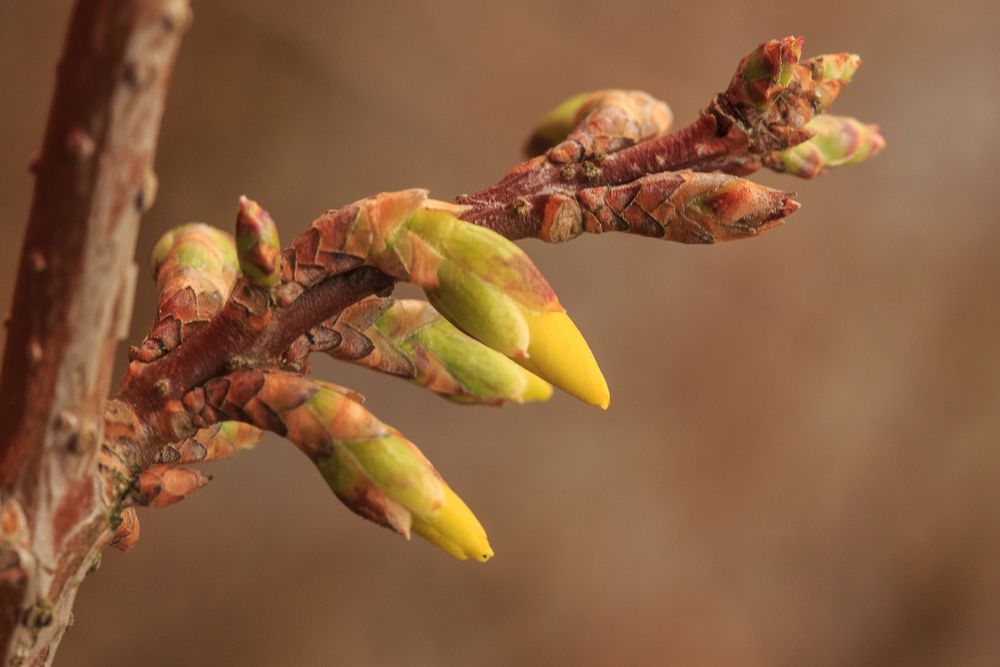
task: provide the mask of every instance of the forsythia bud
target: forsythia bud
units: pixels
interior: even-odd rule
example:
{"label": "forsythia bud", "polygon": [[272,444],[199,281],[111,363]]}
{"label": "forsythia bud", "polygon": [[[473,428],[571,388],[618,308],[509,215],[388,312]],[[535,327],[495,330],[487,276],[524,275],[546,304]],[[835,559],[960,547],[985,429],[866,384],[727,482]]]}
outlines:
{"label": "forsythia bud", "polygon": [[281,247],[276,225],[268,212],[262,208],[255,202],[245,197],[240,197],[236,226],[236,245],[239,258],[240,268],[250,283],[258,287],[272,287],[279,282],[281,275]]}
{"label": "forsythia bud", "polygon": [[326,240],[326,253],[333,249],[361,258],[393,277],[421,286],[440,314],[467,333],[583,401],[606,408],[610,400],[607,385],[586,342],[564,310],[546,280],[527,255],[511,241],[490,230],[462,221],[454,215],[463,208],[427,199],[425,190],[408,190],[370,197],[345,210],[353,213],[337,213],[314,224],[320,238]]}
{"label": "forsythia bud", "polygon": [[814,95],[820,111],[825,110],[830,107],[844,86],[851,82],[852,78],[861,64],[861,59],[857,54],[843,53],[821,55],[802,62],[802,65],[810,69],[815,84]]}
{"label": "forsythia bud", "polygon": [[584,102],[594,94],[586,92],[574,95],[561,103],[545,115],[539,123],[528,143],[526,151],[532,155],[541,153],[565,139],[578,123],[577,115]]}
{"label": "forsythia bud", "polygon": [[806,127],[815,132],[813,138],[789,149],[771,154],[763,161],[768,167],[804,178],[814,178],[825,169],[858,163],[875,156],[884,148],[885,142],[877,125],[865,124],[853,118],[830,115],[821,115],[813,119]]}
{"label": "forsythia bud", "polygon": [[424,209],[413,214],[405,228],[442,256],[437,271],[437,285],[424,285],[427,296],[438,311],[462,330],[564,390],[586,402],[606,408],[610,401],[607,384],[588,345],[561,305],[548,283],[527,255],[512,242],[490,230],[467,223],[446,212]]}
{"label": "forsythia bud", "polygon": [[238,270],[238,262],[232,237],[222,231],[203,223],[192,222],[176,227],[163,234],[154,246],[150,259],[150,267],[162,297],[170,298],[179,288],[191,285],[199,291],[214,291],[226,296]]}
{"label": "forsythia bud", "polygon": [[[373,352],[355,362],[375,369],[404,374],[414,382],[457,402],[470,403],[499,403],[506,400],[521,403],[547,400],[552,395],[552,386],[499,353],[460,331],[436,312],[427,302],[416,300],[398,300],[385,309],[363,333],[373,344]],[[345,311],[344,319],[352,314]]]}
{"label": "forsythia bud", "polygon": [[460,559],[472,558],[484,562],[493,555],[484,530],[469,508],[448,486],[431,464],[409,440],[377,420],[362,406],[336,390],[323,386],[310,399],[287,415],[300,427],[315,418],[324,428],[333,445],[331,454],[314,458],[316,465],[335,494],[356,513],[391,528],[407,537],[413,531]]}
{"label": "forsythia bud", "polygon": [[793,67],[799,62],[803,41],[801,37],[787,37],[779,40],[770,40],[762,44],[741,61],[727,93],[730,98],[738,102],[749,104],[761,111],[770,107],[781,94],[789,83],[794,73]]}

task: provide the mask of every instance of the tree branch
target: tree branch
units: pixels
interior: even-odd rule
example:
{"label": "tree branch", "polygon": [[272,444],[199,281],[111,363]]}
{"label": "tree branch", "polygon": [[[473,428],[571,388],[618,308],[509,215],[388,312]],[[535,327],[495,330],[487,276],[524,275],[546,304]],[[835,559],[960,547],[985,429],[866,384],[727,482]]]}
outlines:
{"label": "tree branch", "polygon": [[76,3],[69,27],[42,149],[35,167],[37,178],[18,274],[0,385],[0,491],[2,495],[3,539],[0,550],[0,653],[6,661],[33,665],[48,664],[67,624],[75,591],[108,532],[109,500],[97,472],[105,401],[116,345],[127,330],[136,271],[132,262],[140,215],[152,205],[156,184],[151,169],[169,75],[190,12],[186,0],[82,0]]}

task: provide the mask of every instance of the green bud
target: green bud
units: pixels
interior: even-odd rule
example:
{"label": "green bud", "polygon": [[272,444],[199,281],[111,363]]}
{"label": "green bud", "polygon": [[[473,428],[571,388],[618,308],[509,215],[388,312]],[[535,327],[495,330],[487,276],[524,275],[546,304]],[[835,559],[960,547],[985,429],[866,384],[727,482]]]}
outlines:
{"label": "green bud", "polygon": [[493,554],[484,530],[469,508],[452,491],[417,447],[394,429],[381,423],[362,406],[336,388],[323,385],[301,406],[285,414],[290,434],[303,435],[316,432],[317,424],[328,440],[329,454],[314,457],[315,464],[334,493],[353,511],[364,517],[391,528],[409,538],[411,529],[460,559],[488,560]]}
{"label": "green bud", "polygon": [[812,139],[786,150],[772,154],[764,162],[768,167],[804,178],[814,178],[826,169],[859,163],[876,155],[884,148],[885,142],[877,125],[864,124],[853,118],[825,114],[814,118],[806,127],[815,133]]}
{"label": "green bud", "polygon": [[526,150],[532,154],[539,154],[564,140],[575,127],[578,113],[581,107],[593,93],[579,93],[568,98],[546,114],[539,123],[530,139]]}
{"label": "green bud", "polygon": [[782,39],[764,42],[742,60],[738,67],[727,94],[732,99],[750,104],[759,111],[767,110],[790,82],[794,73],[794,66],[798,63],[801,53],[803,38],[787,37]]}
{"label": "green bud", "polygon": [[241,196],[236,221],[236,244],[240,268],[250,283],[258,287],[272,287],[279,282],[281,275],[281,247],[276,225],[268,212],[253,201]]}
{"label": "green bud", "polygon": [[560,304],[553,290],[529,257],[514,243],[490,230],[464,222],[444,211],[422,210],[413,214],[405,227],[443,257],[438,267],[436,285],[424,285],[428,298],[441,314],[462,330],[546,380],[585,401],[606,408],[610,400],[606,383],[587,344]]}
{"label": "green bud", "polygon": [[498,403],[505,400],[520,402],[546,401],[553,393],[550,385],[504,356],[462,332],[438,314],[428,303],[414,300],[402,300],[396,302],[381,315],[366,333],[372,339],[379,338],[383,345],[388,345],[405,357],[414,369],[413,381],[458,402],[477,402]]}
{"label": "green bud", "polygon": [[218,273],[236,273],[238,262],[233,238],[225,232],[200,222],[190,222],[172,229],[163,234],[154,246],[150,256],[150,269],[155,279],[161,266],[171,259],[185,267]]}
{"label": "green bud", "polygon": [[813,92],[817,106],[821,112],[830,107],[844,86],[851,82],[854,75],[861,64],[861,59],[857,54],[843,53],[820,55],[803,62],[804,67],[810,68],[815,85]]}

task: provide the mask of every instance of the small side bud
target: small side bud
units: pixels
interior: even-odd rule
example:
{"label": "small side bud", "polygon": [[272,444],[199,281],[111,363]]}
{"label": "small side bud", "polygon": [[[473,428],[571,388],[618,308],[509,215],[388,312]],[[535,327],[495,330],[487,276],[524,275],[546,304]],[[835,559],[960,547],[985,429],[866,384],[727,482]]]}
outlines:
{"label": "small side bud", "polygon": [[140,525],[137,513],[134,507],[128,507],[122,510],[119,523],[115,529],[110,542],[111,546],[123,552],[127,552],[136,546],[141,535]]}
{"label": "small side bud", "polygon": [[776,101],[790,81],[793,75],[793,67],[798,63],[804,39],[801,37],[787,37],[768,41],[763,43],[741,61],[727,91],[727,98],[750,105],[760,111],[766,110]]}
{"label": "small side bud", "polygon": [[524,148],[525,153],[530,156],[539,155],[565,139],[577,124],[577,115],[579,110],[593,93],[587,92],[574,95],[563,101],[542,118]]}
{"label": "small side bud", "polygon": [[281,248],[277,227],[269,213],[255,202],[244,196],[240,198],[236,222],[236,243],[240,268],[250,283],[258,287],[269,288],[278,284],[281,276]]}
{"label": "small side bud", "polygon": [[150,507],[165,507],[179,502],[205,485],[210,481],[211,477],[195,469],[177,467],[165,464],[155,464],[140,473],[135,490],[133,492],[133,498],[137,504]]}
{"label": "small side bud", "polygon": [[792,148],[771,154],[762,161],[769,168],[803,178],[814,178],[827,169],[859,163],[875,156],[885,147],[885,141],[877,125],[863,123],[853,118],[830,115],[822,115],[813,119],[806,127],[816,133],[813,138]]}
{"label": "small side bud", "polygon": [[839,53],[822,55],[803,61],[802,65],[810,70],[815,86],[813,93],[817,105],[821,111],[829,108],[842,90],[851,80],[862,62],[859,55],[847,53]]}

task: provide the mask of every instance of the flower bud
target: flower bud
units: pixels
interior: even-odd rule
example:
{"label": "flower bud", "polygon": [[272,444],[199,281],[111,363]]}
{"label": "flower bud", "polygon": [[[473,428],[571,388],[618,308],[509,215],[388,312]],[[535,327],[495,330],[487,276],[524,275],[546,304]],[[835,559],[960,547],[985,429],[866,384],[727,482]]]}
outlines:
{"label": "flower bud", "polygon": [[830,115],[820,115],[813,119],[806,127],[816,133],[813,138],[789,149],[771,154],[764,163],[771,168],[804,178],[814,178],[825,169],[859,163],[877,155],[884,148],[885,142],[877,125],[865,124],[853,118]]}
{"label": "flower bud", "polygon": [[241,270],[249,282],[258,287],[272,287],[279,282],[281,275],[281,247],[276,225],[268,212],[253,201],[241,196],[236,221],[236,245]]}
{"label": "flower bud", "polygon": [[287,413],[299,430],[311,417],[323,425],[332,446],[330,453],[313,457],[318,469],[336,495],[353,511],[366,518],[391,528],[408,538],[412,530],[462,560],[471,558],[485,562],[493,555],[484,530],[472,512],[448,486],[416,446],[396,431],[378,421],[364,408],[340,392],[323,387],[300,407]]}
{"label": "flower bud", "polygon": [[428,297],[438,311],[460,329],[562,389],[586,402],[606,408],[610,400],[606,383],[588,345],[559,302],[553,290],[529,257],[514,243],[490,230],[467,223],[446,212],[425,209],[414,213],[406,227],[442,257],[437,272],[437,284],[423,286]]}
{"label": "flower bud", "polygon": [[[399,373],[402,367],[413,382],[460,403],[499,403],[506,400],[521,403],[547,400],[552,394],[551,385],[501,354],[462,332],[436,312],[427,302],[416,300],[398,300],[385,310],[364,333],[374,346],[372,353],[356,362],[376,369]],[[397,363],[400,356],[404,363]]]}

